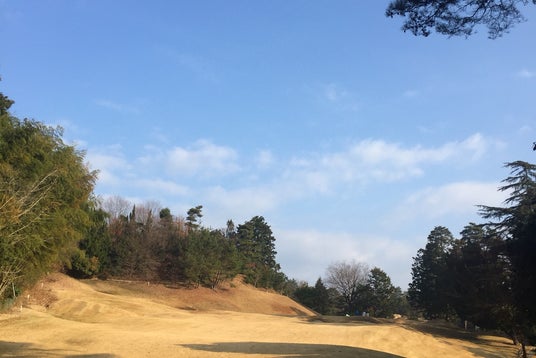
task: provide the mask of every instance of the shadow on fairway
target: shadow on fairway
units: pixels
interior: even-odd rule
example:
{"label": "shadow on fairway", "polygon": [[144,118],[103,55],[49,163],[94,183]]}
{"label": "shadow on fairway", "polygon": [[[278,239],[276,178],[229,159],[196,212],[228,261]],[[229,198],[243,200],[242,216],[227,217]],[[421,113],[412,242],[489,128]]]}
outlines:
{"label": "shadow on fairway", "polygon": [[86,358],[112,358],[116,357],[115,355],[103,353],[104,354],[75,354],[69,353],[63,350],[55,349],[43,349],[31,343],[23,342],[14,342],[0,341],[0,357],[40,357],[47,358],[45,357]]}
{"label": "shadow on fairway", "polygon": [[395,358],[400,356],[378,351],[368,349],[337,345],[297,343],[248,342],[222,342],[224,343],[204,344],[185,344],[180,346],[194,350],[210,352],[225,353],[258,354],[277,355],[281,357],[303,358],[314,357],[360,357],[383,358]]}

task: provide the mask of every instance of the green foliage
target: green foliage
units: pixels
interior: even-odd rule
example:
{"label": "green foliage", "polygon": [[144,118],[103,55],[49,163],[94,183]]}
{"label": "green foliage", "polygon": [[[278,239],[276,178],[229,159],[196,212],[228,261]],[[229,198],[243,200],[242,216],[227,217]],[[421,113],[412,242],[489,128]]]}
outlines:
{"label": "green foliage", "polygon": [[189,209],[187,213],[186,224],[189,230],[193,230],[198,229],[200,225],[198,221],[203,215],[202,214],[202,210],[203,206],[201,205],[196,206],[196,207]]}
{"label": "green foliage", "polygon": [[511,171],[510,176],[503,181],[504,185],[499,190],[508,192],[509,196],[505,202],[506,207],[481,207],[481,213],[484,218],[495,220],[486,225],[499,233],[504,241],[504,249],[502,253],[507,257],[511,265],[511,276],[510,280],[514,310],[515,330],[522,340],[527,337],[533,336],[536,329],[536,308],[534,304],[536,300],[536,165],[521,161],[517,161],[505,164]]}
{"label": "green foliage", "polygon": [[78,245],[79,250],[75,251],[67,268],[68,274],[80,278],[84,278],[106,274],[110,269],[111,242],[107,222],[109,217],[107,213],[100,208],[96,208],[96,204],[92,202],[86,205],[86,210],[89,220],[89,224],[85,231],[81,240]]}
{"label": "green foliage", "polygon": [[463,229],[461,239],[457,240],[447,262],[449,279],[451,284],[445,294],[449,299],[450,304],[461,319],[470,321],[481,327],[491,329],[501,329],[506,332],[511,330],[513,319],[512,313],[513,309],[509,282],[510,264],[506,257],[501,252],[504,247],[504,242],[494,231],[484,226],[471,223]]}
{"label": "green foliage", "polygon": [[366,284],[369,297],[370,297],[369,307],[372,307],[367,311],[372,311],[372,315],[376,317],[383,317],[390,318],[395,312],[395,287],[392,285],[390,277],[382,270],[376,267],[371,270]]}
{"label": "green foliage", "polygon": [[187,281],[196,285],[203,285],[208,286],[214,289],[224,280],[234,277],[238,272],[238,257],[236,249],[234,245],[222,235],[221,231],[216,230],[200,229],[190,233],[186,239],[184,258],[184,274]]}
{"label": "green foliage", "polygon": [[43,273],[55,265],[68,262],[89,223],[88,216],[84,208],[91,194],[96,177],[96,172],[90,172],[84,164],[84,153],[63,143],[61,129],[49,127],[39,122],[26,119],[22,121],[10,115],[8,109],[12,102],[0,93],[0,281],[0,298],[7,288],[13,284],[22,286],[36,279]]}
{"label": "green foliage", "polygon": [[454,240],[446,228],[437,227],[430,235],[425,249],[419,250],[412,269],[413,280],[410,285],[409,298],[413,306],[422,310],[425,316],[432,318],[448,314],[453,310],[463,319],[472,321],[482,327],[502,330],[513,338],[514,342],[521,341],[525,353],[525,346],[529,340],[535,338],[536,326],[536,309],[534,305],[536,301],[536,165],[520,161],[505,164],[511,171],[511,175],[503,181],[504,185],[499,190],[510,193],[503,207],[480,206],[480,214],[491,222],[479,225],[471,223],[465,227],[460,240]]}
{"label": "green foliage", "polygon": [[270,227],[262,216],[256,216],[238,227],[236,237],[236,243],[242,266],[242,271],[246,276],[246,281],[256,286],[263,287],[272,287],[282,280],[282,276],[279,272],[280,268],[279,264],[275,260],[276,253],[275,248],[275,240]]}
{"label": "green foliage", "polygon": [[419,250],[412,266],[412,281],[409,285],[408,294],[410,303],[413,307],[421,309],[425,318],[447,318],[452,313],[448,299],[444,294],[448,286],[448,275],[447,258],[454,242],[454,238],[448,229],[444,227],[438,226],[433,229],[428,237],[428,241],[425,248]]}

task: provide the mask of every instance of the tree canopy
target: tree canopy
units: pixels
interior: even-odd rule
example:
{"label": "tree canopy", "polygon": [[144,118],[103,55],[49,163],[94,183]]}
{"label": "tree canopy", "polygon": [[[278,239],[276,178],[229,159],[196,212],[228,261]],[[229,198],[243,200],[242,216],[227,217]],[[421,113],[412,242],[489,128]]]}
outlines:
{"label": "tree canopy", "polygon": [[402,28],[404,32],[409,31],[416,35],[429,36],[433,30],[441,34],[449,36],[469,36],[475,33],[477,25],[485,25],[488,30],[488,36],[493,39],[501,36],[506,33],[515,25],[526,20],[520,10],[520,5],[526,5],[530,2],[536,4],[536,0],[408,0],[392,0],[386,10],[386,16],[390,17],[399,16],[404,17],[404,22]]}
{"label": "tree canopy", "polygon": [[13,102],[0,93],[0,297],[6,293],[6,287],[22,286],[55,264],[68,262],[73,251],[89,224],[89,218],[86,208],[91,198],[93,188],[96,178],[96,172],[88,170],[84,162],[84,152],[62,142],[62,128],[53,128],[36,121],[28,119],[21,120],[9,114],[9,108]]}

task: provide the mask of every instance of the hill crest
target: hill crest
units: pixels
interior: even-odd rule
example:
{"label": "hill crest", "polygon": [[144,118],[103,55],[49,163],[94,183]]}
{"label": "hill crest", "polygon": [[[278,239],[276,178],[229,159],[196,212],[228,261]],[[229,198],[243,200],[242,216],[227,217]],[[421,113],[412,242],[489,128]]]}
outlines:
{"label": "hill crest", "polygon": [[245,284],[240,276],[229,282],[222,284],[218,289],[211,289],[203,287],[188,288],[144,281],[112,280],[100,280],[96,279],[78,280],[60,273],[53,273],[45,277],[27,292],[22,304],[46,310],[53,314],[57,310],[62,316],[65,310],[65,306],[74,305],[73,311],[83,306],[95,301],[96,296],[116,309],[124,305],[124,301],[146,300],[148,304],[155,304],[167,306],[176,309],[192,311],[228,311],[277,315],[300,316],[315,316],[314,312],[285,296]]}

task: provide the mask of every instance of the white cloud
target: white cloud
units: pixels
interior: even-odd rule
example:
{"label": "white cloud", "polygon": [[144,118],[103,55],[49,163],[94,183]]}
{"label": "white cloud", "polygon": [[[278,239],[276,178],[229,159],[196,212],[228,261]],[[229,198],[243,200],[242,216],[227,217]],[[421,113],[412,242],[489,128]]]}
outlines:
{"label": "white cloud", "polygon": [[420,92],[416,90],[412,89],[409,89],[403,92],[403,96],[407,98],[413,98],[419,96]]}
{"label": "white cloud", "polygon": [[506,193],[498,191],[498,183],[473,182],[469,181],[452,183],[437,187],[429,187],[414,193],[407,197],[405,201],[395,209],[393,216],[390,220],[403,221],[444,218],[449,215],[466,216],[473,215],[479,210],[475,205],[500,206],[506,198]]}
{"label": "white cloud", "polygon": [[98,179],[98,183],[104,185],[118,185],[126,179],[127,175],[126,175],[132,168],[127,159],[124,158],[120,146],[111,146],[103,150],[89,150],[87,153],[86,158],[91,169],[95,170],[99,170]]}
{"label": "white cloud", "polygon": [[356,95],[340,86],[331,82],[330,84],[324,85],[321,92],[321,96],[324,101],[326,101],[336,109],[346,111],[357,111],[360,107],[358,99]]}
{"label": "white cloud", "polygon": [[255,159],[258,168],[263,169],[269,168],[274,162],[274,157],[270,150],[260,150]]}
{"label": "white cloud", "polygon": [[136,187],[142,188],[149,191],[161,193],[167,195],[184,196],[190,194],[190,189],[186,186],[178,184],[172,181],[165,180],[159,179],[141,179],[143,180],[138,180],[134,183]]}
{"label": "white cloud", "polygon": [[455,160],[457,164],[467,163],[478,159],[487,151],[491,144],[489,140],[477,133],[460,142],[451,142],[435,148],[427,148],[420,146],[405,148],[399,144],[386,142],[382,140],[364,140],[347,147],[343,151],[313,155],[307,158],[293,158],[290,162],[285,175],[287,179],[301,184],[302,190],[306,188],[321,192],[329,192],[332,186],[341,183],[366,183],[371,181],[392,182],[423,175],[425,165],[436,164]]}
{"label": "white cloud", "polygon": [[99,99],[94,102],[99,106],[122,114],[140,114],[141,111],[136,107],[123,104],[109,100],[105,99]]}
{"label": "white cloud", "polygon": [[[274,165],[275,161],[270,151],[262,150],[253,159],[252,165],[238,166],[238,155],[233,148],[218,145],[206,140],[200,140],[188,147],[161,148],[145,145],[146,155],[132,165],[122,156],[120,148],[110,149],[105,153],[92,151],[87,154],[93,167],[101,170],[99,182],[103,185],[123,185],[165,201],[173,197],[179,202],[194,199],[222,217],[218,217],[212,222],[224,222],[229,218],[247,219],[250,215],[261,215],[283,209],[285,204],[298,202],[302,199],[317,199],[323,196],[331,197],[367,188],[375,190],[377,184],[390,183],[422,176],[429,170],[431,165],[458,165],[481,157],[487,150],[491,142],[478,133],[462,141],[446,143],[437,147],[408,147],[380,140],[364,140],[336,151],[291,158],[286,162],[277,162],[281,170],[271,170],[260,175],[258,170],[264,166]],[[493,198],[496,193],[496,186],[490,188],[477,183],[460,183],[420,191],[407,198],[395,214],[400,222],[414,219],[407,212],[409,206],[411,215],[445,215],[454,211],[460,213],[475,212],[474,204],[485,203],[484,198]]]}
{"label": "white cloud", "polygon": [[235,189],[227,189],[221,186],[206,188],[202,195],[204,200],[214,207],[227,215],[236,213],[236,217],[242,218],[246,218],[252,213],[258,214],[265,213],[274,209],[282,202],[283,198],[279,192],[266,187],[254,187]]}
{"label": "white cloud", "polygon": [[219,175],[223,175],[235,172],[239,170],[239,166],[236,162],[238,156],[234,149],[224,146],[219,146],[205,140],[199,140],[194,144],[192,148],[175,147],[166,152],[166,170],[170,173],[183,176],[201,175],[208,177]]}
{"label": "white cloud", "polygon": [[313,284],[318,277],[324,277],[326,268],[335,261],[354,261],[367,263],[372,267],[377,266],[382,268],[393,280],[398,285],[405,285],[409,280],[409,270],[402,270],[396,269],[402,266],[406,266],[414,253],[414,247],[401,241],[396,241],[384,236],[358,233],[338,232],[325,232],[314,230],[283,230],[274,232],[278,253],[278,260],[286,263],[283,269],[290,277],[300,280],[305,280]]}
{"label": "white cloud", "polygon": [[517,72],[517,77],[528,79],[532,78],[536,76],[536,72],[528,70],[528,69],[525,68]]}

